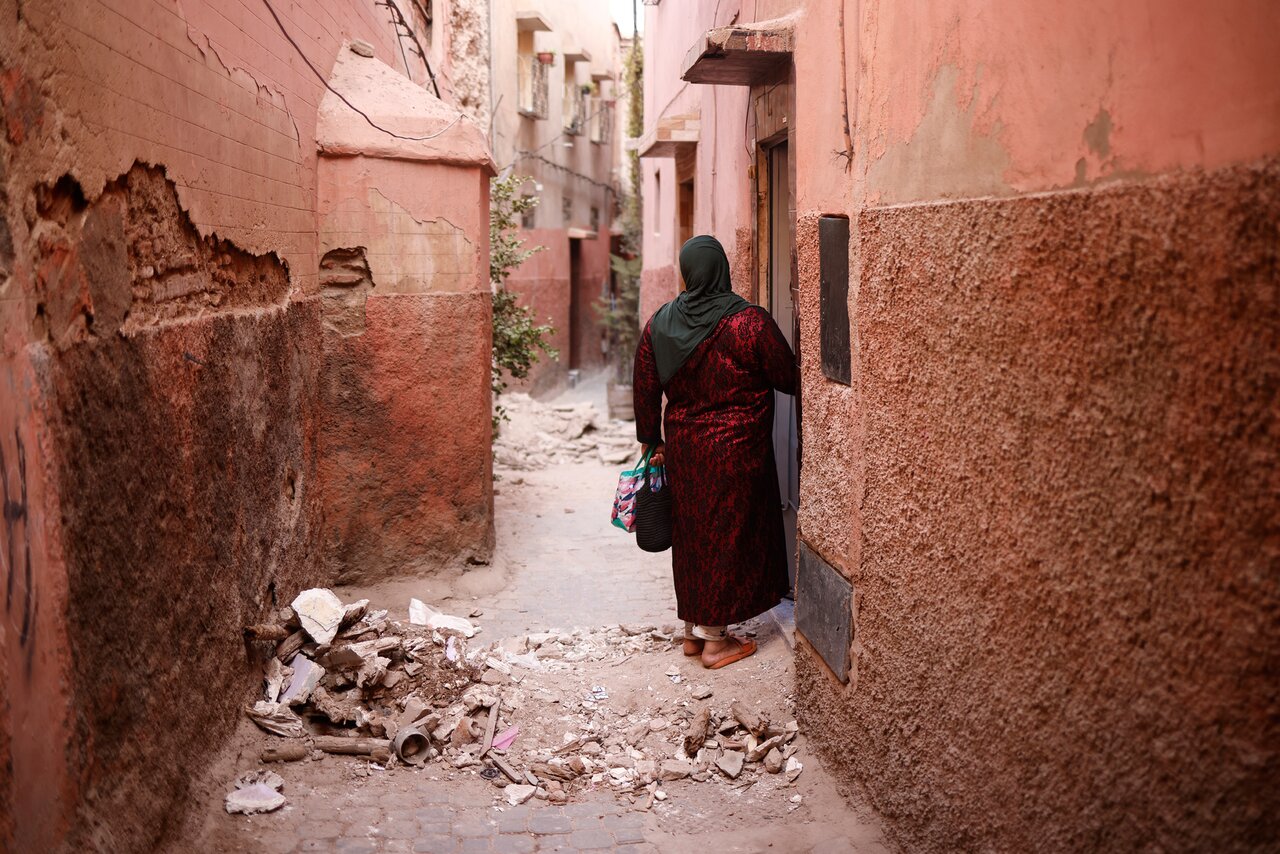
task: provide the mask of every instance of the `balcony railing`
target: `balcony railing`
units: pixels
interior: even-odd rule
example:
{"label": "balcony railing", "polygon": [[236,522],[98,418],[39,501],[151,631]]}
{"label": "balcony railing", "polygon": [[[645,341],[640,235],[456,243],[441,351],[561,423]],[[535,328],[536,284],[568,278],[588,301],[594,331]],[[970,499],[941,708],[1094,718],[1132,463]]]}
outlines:
{"label": "balcony railing", "polygon": [[614,120],[614,103],[599,97],[592,97],[588,106],[590,134],[590,141],[599,144],[609,144],[612,139]]}
{"label": "balcony railing", "polygon": [[563,109],[563,124],[566,133],[573,135],[581,134],[586,130],[585,125],[586,114],[585,109],[586,99],[578,85],[573,82],[566,82],[564,90]]}
{"label": "balcony railing", "polygon": [[521,114],[536,119],[546,119],[548,112],[548,66],[532,55],[523,54],[518,56],[518,109]]}

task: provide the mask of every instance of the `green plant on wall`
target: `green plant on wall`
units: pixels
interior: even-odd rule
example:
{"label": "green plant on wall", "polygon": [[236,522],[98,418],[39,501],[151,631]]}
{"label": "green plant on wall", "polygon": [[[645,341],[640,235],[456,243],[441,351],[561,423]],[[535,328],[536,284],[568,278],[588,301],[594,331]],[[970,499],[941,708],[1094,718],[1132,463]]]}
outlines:
{"label": "green plant on wall", "polygon": [[523,238],[518,235],[518,225],[522,215],[537,206],[538,197],[520,195],[519,189],[530,179],[512,174],[491,180],[490,257],[490,272],[493,306],[493,336],[491,384],[495,405],[492,425],[495,434],[507,415],[497,398],[507,389],[507,378],[524,379],[539,359],[539,351],[552,359],[558,358],[558,351],[549,345],[548,340],[556,332],[552,326],[535,324],[530,308],[519,305],[517,295],[506,289],[506,281],[513,270],[530,257],[546,248],[541,246],[525,247]]}
{"label": "green plant on wall", "polygon": [[[642,234],[641,181],[638,154],[634,149],[626,153],[631,170],[631,186],[625,197],[619,223],[622,230],[621,255],[611,255],[611,264],[617,284],[616,294],[597,303],[597,311],[610,333],[610,354],[615,384],[630,385],[630,370],[640,330],[639,308]],[[625,61],[623,80],[628,96],[627,135],[634,140],[643,134],[643,54],[638,34]]]}

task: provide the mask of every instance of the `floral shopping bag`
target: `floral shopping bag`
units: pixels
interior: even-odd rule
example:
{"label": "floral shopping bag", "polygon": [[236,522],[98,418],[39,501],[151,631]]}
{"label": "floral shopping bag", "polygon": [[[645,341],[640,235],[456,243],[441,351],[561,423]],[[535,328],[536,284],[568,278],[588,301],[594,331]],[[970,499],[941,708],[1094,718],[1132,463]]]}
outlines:
{"label": "floral shopping bag", "polygon": [[[643,488],[645,471],[648,466],[648,460],[652,452],[652,448],[643,455],[635,468],[621,471],[613,504],[611,521],[613,525],[629,533],[634,533],[635,526],[636,496],[639,490]],[[661,477],[656,478],[650,474],[651,488],[655,491],[661,489]],[[653,469],[655,473],[663,471],[660,469]]]}

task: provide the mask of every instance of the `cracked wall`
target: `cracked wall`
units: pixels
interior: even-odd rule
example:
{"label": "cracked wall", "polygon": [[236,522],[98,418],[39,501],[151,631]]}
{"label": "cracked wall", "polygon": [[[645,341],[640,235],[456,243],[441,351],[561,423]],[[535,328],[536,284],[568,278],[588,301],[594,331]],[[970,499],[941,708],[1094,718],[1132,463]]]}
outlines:
{"label": "cracked wall", "polygon": [[[324,392],[325,300],[320,293],[317,129],[324,85],[300,59],[279,26],[251,7],[196,1],[91,0],[69,4],[20,3],[0,18],[0,408],[0,477],[4,498],[0,687],[0,850],[150,850],[183,820],[186,775],[217,747],[258,678],[239,631],[302,587],[332,580],[322,554],[319,438]],[[280,7],[282,23],[324,71],[347,39],[368,41],[381,68],[402,63],[394,25],[376,3],[317,1],[306,8]],[[485,210],[478,196],[464,204],[435,206],[474,235],[458,263],[477,270],[487,246],[479,224]],[[467,352],[485,366],[485,317],[480,306],[454,335],[470,334]],[[427,202],[409,206],[421,222],[435,221],[433,188],[418,186]],[[489,473],[472,465],[468,473],[483,498]],[[468,401],[487,425],[487,392]],[[488,515],[482,502],[477,538],[483,545]],[[405,82],[417,97],[428,97],[420,84]],[[482,169],[488,153],[469,151]]]}

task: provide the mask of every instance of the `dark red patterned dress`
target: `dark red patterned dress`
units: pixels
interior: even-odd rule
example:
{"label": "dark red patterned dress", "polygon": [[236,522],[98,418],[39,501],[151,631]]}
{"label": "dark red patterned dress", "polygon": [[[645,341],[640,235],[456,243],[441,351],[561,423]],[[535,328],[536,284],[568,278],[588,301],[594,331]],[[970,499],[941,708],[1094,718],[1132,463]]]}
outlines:
{"label": "dark red patterned dress", "polygon": [[665,463],[672,492],[673,526],[672,563],[679,618],[704,626],[722,626],[747,620],[776,605],[789,588],[783,519],[773,450],[774,390],[795,393],[796,373],[792,352],[770,314],[754,305],[721,321],[711,336],[701,342],[664,388],[660,386],[648,323],[638,347],[634,371],[634,399],[638,440],[651,445],[662,441],[662,394],[666,392],[665,431]]}

